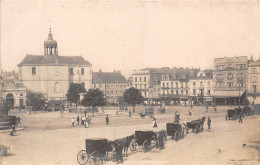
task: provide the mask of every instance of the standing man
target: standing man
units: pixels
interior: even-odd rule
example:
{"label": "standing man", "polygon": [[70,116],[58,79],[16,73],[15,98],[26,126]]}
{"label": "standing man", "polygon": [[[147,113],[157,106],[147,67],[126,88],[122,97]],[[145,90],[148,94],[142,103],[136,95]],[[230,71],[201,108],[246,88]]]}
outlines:
{"label": "standing man", "polygon": [[75,121],[73,116],[72,121],[72,127],[74,127],[74,123]]}
{"label": "standing man", "polygon": [[211,129],[211,121],[210,117],[208,117],[207,126],[208,124],[208,129]]}
{"label": "standing man", "polygon": [[239,123],[242,123],[242,116],[240,112],[239,117]]}
{"label": "standing man", "polygon": [[189,111],[189,115],[192,116],[191,109]]}
{"label": "standing man", "polygon": [[131,117],[131,110],[129,110],[129,117]]}
{"label": "standing man", "polygon": [[79,114],[77,117],[77,125],[79,125]]}
{"label": "standing man", "polygon": [[85,109],[84,113],[86,118],[87,111]]}
{"label": "standing man", "polygon": [[107,114],[106,119],[106,125],[110,124],[109,123],[109,118]]}
{"label": "standing man", "polygon": [[123,157],[122,153],[123,147],[120,143],[117,143],[116,150],[115,148],[116,152],[116,153],[117,160],[118,164],[120,159],[121,163],[123,163]]}
{"label": "standing man", "polygon": [[206,105],[206,114],[208,111],[208,105]]}
{"label": "standing man", "polygon": [[217,113],[217,108],[215,106],[215,113]]}

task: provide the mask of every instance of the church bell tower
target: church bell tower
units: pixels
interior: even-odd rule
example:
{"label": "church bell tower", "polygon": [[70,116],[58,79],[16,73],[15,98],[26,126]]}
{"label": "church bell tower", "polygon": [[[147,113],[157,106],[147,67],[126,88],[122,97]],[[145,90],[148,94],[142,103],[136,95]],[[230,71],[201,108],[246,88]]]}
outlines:
{"label": "church bell tower", "polygon": [[44,55],[58,55],[58,52],[57,41],[54,40],[51,32],[51,27],[49,30],[48,39],[44,41]]}

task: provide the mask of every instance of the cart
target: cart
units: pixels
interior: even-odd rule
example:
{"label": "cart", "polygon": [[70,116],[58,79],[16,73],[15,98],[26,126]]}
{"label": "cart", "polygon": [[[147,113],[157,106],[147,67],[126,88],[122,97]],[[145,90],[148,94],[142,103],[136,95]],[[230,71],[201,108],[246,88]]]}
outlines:
{"label": "cart", "polygon": [[156,134],[152,131],[135,131],[135,135],[133,139],[131,140],[130,145],[130,149],[132,152],[136,151],[137,146],[143,146],[143,148],[142,148],[144,152],[146,152],[150,150],[150,147],[153,141],[154,144],[156,141]]}

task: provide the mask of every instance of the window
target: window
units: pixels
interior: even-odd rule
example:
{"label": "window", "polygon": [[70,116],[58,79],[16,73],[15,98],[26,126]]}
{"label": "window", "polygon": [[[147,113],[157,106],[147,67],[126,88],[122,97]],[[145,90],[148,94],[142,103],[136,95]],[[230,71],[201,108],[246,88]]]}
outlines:
{"label": "window", "polygon": [[246,78],[246,75],[243,73],[238,73],[237,75],[237,79],[240,80],[242,80]]}
{"label": "window", "polygon": [[111,94],[113,94],[113,90],[111,90]]}
{"label": "window", "polygon": [[243,82],[239,82],[238,85],[238,87],[243,87],[244,83],[243,85]]}
{"label": "window", "polygon": [[256,73],[256,68],[252,68],[251,71],[252,73]]}
{"label": "window", "polygon": [[102,84],[99,84],[99,88],[101,88]]}
{"label": "window", "polygon": [[217,87],[222,87],[222,82],[217,82]]}
{"label": "window", "polygon": [[210,95],[210,90],[207,90],[207,94]]}
{"label": "window", "polygon": [[81,75],[84,75],[84,68],[81,68]]}
{"label": "window", "polygon": [[257,81],[257,80],[256,76],[255,76],[251,77],[251,79],[252,83],[256,83]]}
{"label": "window", "polygon": [[181,90],[181,94],[183,94],[183,90]]}
{"label": "window", "polygon": [[233,87],[233,82],[229,82],[227,83],[228,87]]}
{"label": "window", "polygon": [[228,73],[227,75],[227,79],[232,80],[234,78],[232,73]]}
{"label": "window", "polygon": [[208,80],[207,85],[210,86],[210,81],[209,82]]}
{"label": "window", "polygon": [[186,90],[186,94],[188,94],[188,90]]}
{"label": "window", "polygon": [[73,68],[70,68],[70,75],[71,75],[75,74],[73,72]]}
{"label": "window", "polygon": [[137,84],[135,84],[135,88],[137,89]]}
{"label": "window", "polygon": [[169,83],[165,83],[167,84],[167,88],[169,88]]}
{"label": "window", "polygon": [[200,82],[200,86],[202,87],[203,86],[203,82]]}
{"label": "window", "polygon": [[163,94],[164,96],[165,92],[163,89]]}
{"label": "window", "polygon": [[163,83],[163,89],[165,87],[165,83]]}
{"label": "window", "polygon": [[32,69],[32,75],[36,75],[36,68],[34,66]]}
{"label": "window", "polygon": [[196,95],[196,89],[193,89],[193,95]]}
{"label": "window", "polygon": [[146,77],[144,77],[144,82],[146,82]]}
{"label": "window", "polygon": [[54,92],[56,93],[60,93],[61,88],[60,87],[60,83],[58,82],[57,81],[54,85]]}
{"label": "window", "polygon": [[204,76],[202,75],[204,74],[200,73],[200,77]]}
{"label": "window", "polygon": [[109,91],[106,91],[106,94],[109,95]]}
{"label": "window", "polygon": [[20,94],[20,96],[23,96],[23,94]]}
{"label": "window", "polygon": [[144,89],[146,89],[146,84],[144,84]]}
{"label": "window", "polygon": [[254,93],[256,93],[256,85],[253,85]]}
{"label": "window", "polygon": [[183,82],[181,82],[181,88],[183,88]]}
{"label": "window", "polygon": [[173,90],[171,90],[171,94],[173,94]]}
{"label": "window", "polygon": [[173,88],[173,82],[171,82],[171,88]]}
{"label": "window", "polygon": [[135,77],[135,82],[137,82],[137,77]]}
{"label": "window", "polygon": [[178,95],[178,90],[176,90],[176,95]]}
{"label": "window", "polygon": [[178,82],[176,82],[176,88],[178,88]]}
{"label": "window", "polygon": [[140,82],[142,81],[142,77],[139,78]]}
{"label": "window", "polygon": [[140,84],[140,89],[142,89],[142,84]]}
{"label": "window", "polygon": [[196,82],[193,82],[193,86],[196,86]]}

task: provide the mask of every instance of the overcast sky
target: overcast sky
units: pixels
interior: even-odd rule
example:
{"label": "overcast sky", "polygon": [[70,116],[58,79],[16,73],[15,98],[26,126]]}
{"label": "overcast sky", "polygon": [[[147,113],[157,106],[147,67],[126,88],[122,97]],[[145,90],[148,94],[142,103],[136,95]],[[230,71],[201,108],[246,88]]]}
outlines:
{"label": "overcast sky", "polygon": [[250,57],[253,53],[255,59],[259,59],[260,45],[260,1],[256,2],[202,2],[172,2],[168,1],[130,2],[125,1],[117,2],[113,1],[101,2],[80,1],[74,2],[64,1],[49,2],[25,1],[21,2],[9,1],[1,1],[1,54],[2,70],[7,71],[17,69],[17,65],[27,54],[40,55],[44,54],[43,43],[47,38],[50,24],[51,24],[53,36],[58,43],[59,55],[70,56],[77,55],[81,55],[93,65],[93,70],[98,72],[99,68],[105,71],[121,70],[124,75],[129,76],[134,69],[139,69],[149,67],[199,67],[203,69],[213,67],[213,58],[228,56],[246,56]]}

